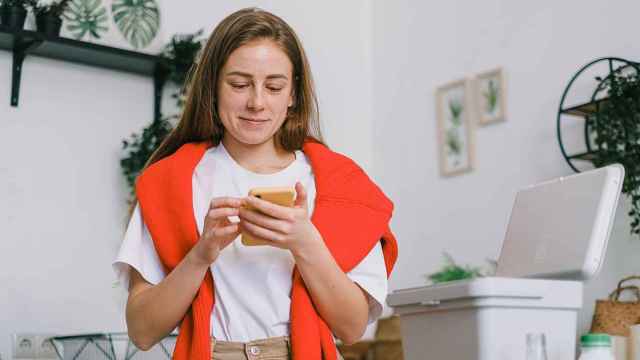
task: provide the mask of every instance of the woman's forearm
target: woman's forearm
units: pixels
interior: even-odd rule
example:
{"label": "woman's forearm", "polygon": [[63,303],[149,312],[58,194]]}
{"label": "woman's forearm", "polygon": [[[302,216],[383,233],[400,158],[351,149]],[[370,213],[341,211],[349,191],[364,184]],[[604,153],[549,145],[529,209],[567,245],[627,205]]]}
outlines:
{"label": "woman's forearm", "polygon": [[189,253],[158,285],[140,288],[137,292],[133,286],[128,299],[126,310],[126,317],[129,336],[137,347],[143,350],[147,350],[160,341],[176,327],[184,317],[192,302],[209,268],[208,264],[199,262]]}
{"label": "woman's forearm", "polygon": [[323,241],[321,240],[311,246],[294,253],[296,264],[304,280],[306,286],[319,313],[339,339],[348,344],[355,342],[360,339],[364,332],[368,318],[368,305],[366,297],[362,289],[356,284],[341,270]]}

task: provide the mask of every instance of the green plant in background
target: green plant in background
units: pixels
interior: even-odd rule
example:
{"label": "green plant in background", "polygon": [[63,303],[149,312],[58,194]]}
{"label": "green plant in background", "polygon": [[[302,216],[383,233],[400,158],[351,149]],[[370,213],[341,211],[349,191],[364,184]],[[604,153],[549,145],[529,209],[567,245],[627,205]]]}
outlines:
{"label": "green plant in background", "polygon": [[445,143],[448,150],[448,154],[455,157],[454,165],[458,165],[460,161],[459,157],[462,151],[462,142],[459,133],[459,129],[462,124],[461,114],[462,116],[463,106],[459,100],[449,100],[448,104],[450,115],[451,128],[446,130],[445,135]]}
{"label": "green plant in background", "polygon": [[597,112],[587,118],[589,129],[597,147],[596,154],[593,163],[597,168],[614,163],[621,163],[625,169],[625,178],[622,190],[631,200],[631,208],[628,214],[631,218],[631,233],[640,236],[640,79],[639,70],[635,68],[636,71],[630,74],[623,74],[618,70],[603,80],[597,77],[602,83],[607,94],[607,100],[601,103]]}
{"label": "green plant in background", "polygon": [[168,80],[177,85],[178,89],[172,96],[176,101],[178,113],[158,119],[142,129],[140,134],[133,133],[130,138],[122,141],[124,155],[120,162],[122,170],[130,189],[130,202],[133,197],[135,189],[135,180],[152,154],[173,129],[172,120],[179,119],[183,110],[184,101],[183,96],[186,78],[189,71],[193,65],[202,46],[202,42],[199,38],[202,33],[202,29],[193,34],[180,34],[174,35],[171,41],[163,50],[163,55],[167,61]]}
{"label": "green plant in background", "polygon": [[189,34],[177,34],[173,36],[169,44],[166,45],[162,52],[163,57],[167,59],[167,64],[169,68],[169,81],[182,87],[179,91],[171,95],[176,101],[177,106],[181,109],[184,105],[184,85],[187,79],[188,73],[196,61],[197,56],[204,44],[204,39],[201,38],[203,30],[201,29],[196,32]]}
{"label": "green plant in background", "polygon": [[26,9],[30,3],[26,0],[3,0],[1,1],[0,2],[0,7],[8,8],[11,7],[22,7]]}
{"label": "green plant in background", "polygon": [[458,133],[457,128],[453,128],[446,131],[446,144],[448,148],[450,155],[457,156],[461,155],[462,147],[460,137]]}
{"label": "green plant in background", "polygon": [[142,129],[142,134],[132,134],[129,140],[123,140],[122,144],[125,155],[120,161],[121,166],[123,173],[130,188],[130,195],[133,196],[135,188],[135,181],[140,172],[152,154],[171,131],[172,127],[167,117],[152,122],[148,127]]}
{"label": "green plant in background", "polygon": [[488,87],[487,92],[484,92],[483,95],[485,97],[486,103],[487,113],[491,114],[495,112],[498,100],[499,90],[494,80],[490,79],[488,82]]}
{"label": "green plant in background", "polygon": [[146,47],[157,35],[160,24],[160,15],[158,6],[155,0],[114,0],[111,6],[114,21],[121,33],[133,47],[137,49]]}
{"label": "green plant in background", "polygon": [[101,0],[72,0],[69,5],[63,16],[67,24],[66,28],[76,40],[83,40],[88,34],[88,38],[99,39],[109,30],[107,9],[102,4]]}
{"label": "green plant in background", "polygon": [[36,16],[44,14],[54,15],[52,16],[60,17],[68,7],[70,0],[28,0],[29,5]]}
{"label": "green plant in background", "polygon": [[487,260],[491,268],[483,272],[479,267],[461,266],[456,263],[451,255],[444,251],[443,255],[445,259],[445,264],[437,272],[425,275],[426,279],[432,283],[441,283],[458,280],[492,275],[495,272],[496,262],[492,260]]}
{"label": "green plant in background", "polygon": [[462,122],[461,120],[461,116],[463,109],[463,107],[460,101],[454,100],[450,100],[448,104],[451,115],[451,121],[454,126],[460,126]]}

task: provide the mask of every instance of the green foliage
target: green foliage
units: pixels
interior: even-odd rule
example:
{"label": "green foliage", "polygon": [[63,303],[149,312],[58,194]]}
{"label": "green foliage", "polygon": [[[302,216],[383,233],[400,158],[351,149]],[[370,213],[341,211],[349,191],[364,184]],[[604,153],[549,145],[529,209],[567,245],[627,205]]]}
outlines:
{"label": "green foliage", "polygon": [[88,36],[89,38],[98,39],[108,31],[108,18],[107,9],[103,6],[100,0],[72,0],[69,5],[63,16],[67,24],[66,28],[71,32],[73,37],[77,40],[81,40]]}
{"label": "green foliage", "polygon": [[130,195],[134,196],[135,180],[152,154],[171,131],[172,127],[168,119],[164,118],[157,121],[153,121],[150,125],[142,130],[142,134],[132,134],[130,139],[122,141],[123,150],[126,156],[120,160],[122,170],[130,189]]}
{"label": "green foliage", "polygon": [[189,71],[196,60],[197,55],[201,49],[204,41],[201,37],[203,30],[201,29],[192,34],[175,34],[172,38],[169,44],[167,44],[163,50],[162,54],[168,61],[170,73],[169,80],[179,85],[184,84]]}
{"label": "green foliage", "polygon": [[135,182],[137,177],[150,157],[166,137],[173,129],[171,121],[179,118],[182,111],[184,103],[183,99],[184,83],[188,71],[191,67],[202,45],[201,40],[197,39],[202,33],[202,29],[193,34],[175,35],[162,52],[169,66],[168,71],[168,79],[178,85],[179,90],[171,96],[177,100],[176,104],[179,109],[179,113],[156,120],[142,130],[141,134],[133,134],[122,142],[124,155],[120,162],[123,173],[130,188],[130,195],[133,199],[135,188]]}
{"label": "green foliage", "polygon": [[441,283],[464,279],[484,276],[480,269],[476,267],[464,266],[457,265],[451,255],[445,252],[443,254],[445,258],[445,263],[440,270],[434,273],[426,275],[426,278],[433,283]]}
{"label": "green foliage", "polygon": [[38,0],[26,0],[29,6],[32,10],[36,16],[44,14],[60,17],[65,11],[68,7],[70,0],[60,0],[49,3],[44,4]]}
{"label": "green foliage", "polygon": [[632,218],[631,227],[631,233],[640,236],[640,77],[637,70],[630,74],[623,74],[619,71],[614,72],[608,77],[603,80],[604,89],[607,93],[607,99],[601,103],[597,112],[588,118],[589,129],[597,147],[596,157],[593,162],[595,166],[600,167],[615,163],[621,163],[625,169],[625,178],[622,191],[631,199],[631,209],[628,215]]}
{"label": "green foliage", "polygon": [[160,15],[158,6],[155,0],[114,0],[111,6],[114,21],[121,33],[135,49],[144,48],[149,45],[156,36],[160,25]]}
{"label": "green foliage", "polygon": [[497,105],[498,97],[499,90],[494,80],[490,80],[489,79],[487,92],[483,93],[484,96],[486,101],[487,109],[487,113],[493,113],[495,110]]}
{"label": "green foliage", "polygon": [[452,116],[451,120],[455,127],[456,126],[460,126],[461,124],[461,120],[460,116],[463,110],[463,105],[458,101],[450,100],[448,105]]}
{"label": "green foliage", "polygon": [[460,155],[462,150],[462,146],[460,138],[458,133],[457,128],[455,128],[447,130],[446,135],[446,144],[449,150],[449,153],[453,155]]}
{"label": "green foliage", "polygon": [[28,0],[4,0],[0,1],[0,6],[5,7],[12,7],[16,6],[18,7],[22,7],[26,9],[29,5],[29,4]]}

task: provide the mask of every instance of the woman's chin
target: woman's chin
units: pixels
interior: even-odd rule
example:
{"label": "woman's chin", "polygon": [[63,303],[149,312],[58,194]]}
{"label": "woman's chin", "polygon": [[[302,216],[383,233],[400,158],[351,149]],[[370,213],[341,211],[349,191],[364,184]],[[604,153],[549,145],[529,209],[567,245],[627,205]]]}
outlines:
{"label": "woman's chin", "polygon": [[260,133],[243,133],[233,137],[239,142],[246,145],[259,145],[267,142],[271,140],[273,136],[268,134]]}

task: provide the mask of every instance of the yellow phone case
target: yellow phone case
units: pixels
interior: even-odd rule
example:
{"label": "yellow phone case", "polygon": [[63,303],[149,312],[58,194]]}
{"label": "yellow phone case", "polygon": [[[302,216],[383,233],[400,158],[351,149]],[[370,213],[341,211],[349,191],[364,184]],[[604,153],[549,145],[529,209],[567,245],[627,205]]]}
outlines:
{"label": "yellow phone case", "polygon": [[[293,206],[296,194],[295,189],[291,187],[261,187],[257,188],[254,188],[249,191],[249,195],[255,196],[269,202],[283,206],[289,207]],[[248,234],[242,233],[241,240],[242,244],[246,246],[255,246],[268,244],[266,242],[257,240]]]}

